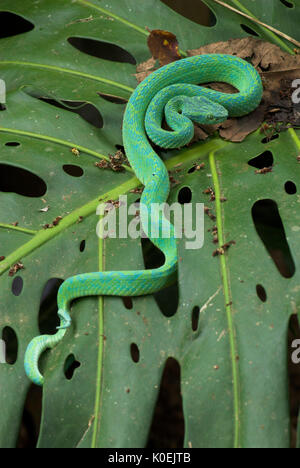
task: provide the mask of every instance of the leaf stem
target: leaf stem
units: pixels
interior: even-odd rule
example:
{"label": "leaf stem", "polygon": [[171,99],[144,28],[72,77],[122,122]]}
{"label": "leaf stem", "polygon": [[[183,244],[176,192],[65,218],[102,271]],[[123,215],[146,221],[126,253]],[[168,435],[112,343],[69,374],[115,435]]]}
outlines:
{"label": "leaf stem", "polygon": [[[240,406],[239,383],[237,356],[237,349],[231,302],[231,297],[228,273],[227,272],[227,267],[226,254],[220,256],[220,262],[223,285],[226,313],[228,326],[230,350],[231,355],[233,382],[234,416],[234,448],[238,448],[240,443]],[[213,150],[209,155],[209,159],[214,187],[216,206],[216,212],[218,233],[219,247],[222,247],[225,243],[225,239],[223,229],[220,185],[215,158],[215,153]]]}

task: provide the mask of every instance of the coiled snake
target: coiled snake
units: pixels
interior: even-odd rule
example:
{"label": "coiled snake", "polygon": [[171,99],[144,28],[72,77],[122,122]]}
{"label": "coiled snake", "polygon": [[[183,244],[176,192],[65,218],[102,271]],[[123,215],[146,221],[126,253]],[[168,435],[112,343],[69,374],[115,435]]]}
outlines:
{"label": "coiled snake", "polygon": [[[166,148],[178,148],[188,143],[194,135],[194,127],[192,121],[202,124],[215,124],[225,121],[228,116],[236,117],[245,115],[256,109],[261,100],[263,87],[259,74],[248,62],[230,55],[209,54],[187,58],[174,62],[155,71],[138,86],[131,96],[126,108],[123,124],[123,140],[126,154],[137,177],[145,187],[141,200],[141,203],[150,214],[152,203],[160,204],[166,202],[169,194],[169,175],[164,164],[152,148],[147,136],[158,146]],[[173,226],[165,219],[159,218],[157,227],[168,226],[172,235],[168,238],[151,238],[147,213],[142,211],[141,220],[144,230],[149,236],[151,240],[165,255],[165,262],[162,267],[152,270],[86,273],[69,278],[61,286],[58,293],[58,314],[60,318],[60,327],[55,335],[44,335],[34,338],[28,346],[25,356],[25,372],[35,384],[43,385],[44,379],[39,370],[38,365],[39,358],[45,349],[52,348],[62,340],[71,322],[69,311],[71,301],[77,298],[94,295],[137,296],[153,293],[167,286],[171,281],[177,269],[177,252]],[[231,94],[218,92],[198,85],[211,82],[224,82],[232,85],[240,92]],[[162,121],[165,114],[167,124],[173,131],[167,131],[162,128]]]}

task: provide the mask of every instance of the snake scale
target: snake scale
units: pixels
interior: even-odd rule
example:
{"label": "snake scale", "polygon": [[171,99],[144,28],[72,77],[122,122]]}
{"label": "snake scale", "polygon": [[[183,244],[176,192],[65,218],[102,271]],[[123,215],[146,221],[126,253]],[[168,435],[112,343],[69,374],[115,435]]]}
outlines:
{"label": "snake scale", "polygon": [[[126,154],[137,177],[145,187],[141,199],[141,203],[149,214],[153,203],[161,204],[167,201],[170,188],[169,175],[164,164],[155,152],[148,139],[162,148],[178,148],[188,143],[194,135],[193,121],[202,124],[216,124],[224,121],[229,117],[238,117],[248,114],[257,108],[261,100],[263,88],[259,74],[251,64],[239,58],[224,54],[209,54],[191,57],[177,61],[158,69],[141,82],[131,96],[126,108],[123,123],[123,140]],[[165,222],[171,230],[171,237],[151,238],[147,213],[141,211],[141,220],[143,228],[153,242],[165,255],[165,264],[158,269],[137,271],[97,272],[77,275],[66,280],[61,286],[58,293],[58,314],[61,322],[56,334],[36,337],[29,343],[25,356],[25,372],[35,384],[43,385],[44,381],[38,366],[40,355],[48,348],[52,348],[62,340],[71,322],[70,313],[70,304],[74,299],[86,296],[110,295],[119,296],[139,296],[153,293],[169,285],[177,271],[177,250],[174,235],[174,228],[162,215],[158,220],[158,228]],[[223,82],[233,85],[238,92],[231,94],[218,92],[199,85],[211,82]],[[164,115],[170,130],[164,130],[162,126]]]}

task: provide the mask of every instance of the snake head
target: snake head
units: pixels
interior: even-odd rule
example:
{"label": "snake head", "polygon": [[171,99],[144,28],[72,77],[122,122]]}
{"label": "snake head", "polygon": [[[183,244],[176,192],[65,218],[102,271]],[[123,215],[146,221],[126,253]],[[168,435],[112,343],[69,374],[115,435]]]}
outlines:
{"label": "snake head", "polygon": [[221,105],[203,96],[197,96],[190,98],[191,97],[186,97],[183,105],[182,114],[189,118],[193,121],[199,123],[199,124],[212,125],[224,122],[228,117],[228,112],[226,108]]}

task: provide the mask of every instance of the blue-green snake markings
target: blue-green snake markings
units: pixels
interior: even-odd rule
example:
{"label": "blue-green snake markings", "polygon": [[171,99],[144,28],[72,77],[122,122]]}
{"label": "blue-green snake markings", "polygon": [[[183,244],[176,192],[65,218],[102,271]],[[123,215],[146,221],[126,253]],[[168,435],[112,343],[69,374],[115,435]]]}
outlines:
{"label": "blue-green snake markings", "polygon": [[[131,96],[126,108],[123,124],[123,140],[126,154],[137,177],[145,187],[140,201],[149,214],[153,203],[160,204],[167,201],[170,188],[168,172],[164,164],[152,148],[147,136],[158,146],[166,148],[178,148],[188,143],[194,135],[193,121],[203,124],[215,124],[225,121],[229,116],[236,117],[247,115],[258,107],[262,97],[263,87],[259,74],[251,64],[239,58],[224,54],[208,54],[184,59],[174,62],[159,69],[142,81]],[[44,335],[34,338],[28,346],[25,356],[25,372],[35,384],[43,385],[44,379],[39,370],[38,364],[41,354],[48,348],[52,348],[62,340],[71,323],[70,312],[70,304],[74,299],[86,296],[111,295],[118,296],[139,296],[153,293],[165,287],[172,282],[177,269],[177,251],[173,225],[169,226],[171,233],[170,238],[151,238],[150,223],[146,212],[141,211],[141,220],[144,230],[149,236],[151,240],[165,255],[165,262],[163,266],[154,270],[97,272],[78,275],[67,279],[60,288],[58,294],[58,314],[60,318],[60,327],[55,335]],[[218,92],[198,85],[211,82],[223,82],[233,85],[239,92],[231,94]],[[160,216],[157,228],[161,228],[170,222]],[[161,128],[164,115],[171,132]]]}

